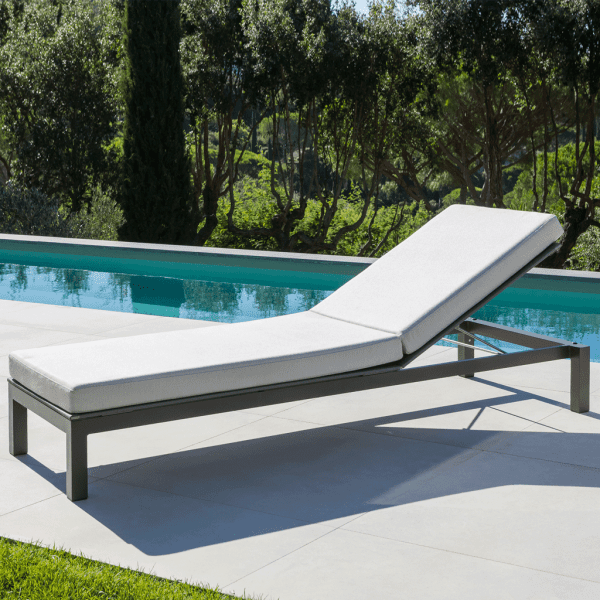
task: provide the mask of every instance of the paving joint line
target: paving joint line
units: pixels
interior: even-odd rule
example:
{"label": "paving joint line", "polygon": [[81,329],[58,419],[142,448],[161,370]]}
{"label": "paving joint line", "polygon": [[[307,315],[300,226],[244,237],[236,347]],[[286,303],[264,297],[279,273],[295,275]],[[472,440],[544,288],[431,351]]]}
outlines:
{"label": "paving joint line", "polygon": [[42,503],[65,494],[61,491],[59,491],[53,495],[43,499],[24,506],[21,506],[13,510],[7,512],[0,515],[0,524],[3,517],[7,516],[9,515]]}
{"label": "paving joint line", "polygon": [[[180,452],[186,449],[226,434],[254,423],[256,423],[267,417],[263,417],[263,419],[258,419],[252,423],[236,427],[220,434],[217,434],[190,445],[178,448],[166,454],[163,454],[145,459],[142,458],[133,460],[138,460],[142,462],[102,477],[98,477],[94,476],[98,481],[102,481],[119,474],[125,473],[139,467],[165,458],[177,452]],[[90,467],[94,469],[99,467]]]}
{"label": "paving joint line", "polygon": [[[502,456],[509,456],[526,460],[542,461],[559,465],[577,467],[600,471],[600,467],[592,467],[577,463],[572,463],[542,458],[525,456],[520,455],[509,452],[502,452],[478,446],[463,446],[435,440],[426,440],[400,435],[394,435],[383,432],[371,431],[339,425],[326,425],[295,419],[286,419],[282,417],[273,416],[276,418],[282,418],[286,420],[293,420],[318,425],[321,427],[339,428],[344,430],[355,431],[367,434],[379,435],[418,442],[435,444],[449,447],[501,455]],[[498,434],[511,437],[526,432],[528,428],[533,426],[533,424],[524,429],[517,431],[499,431]],[[568,432],[560,432],[568,435]]]}
{"label": "paving joint line", "polygon": [[[321,539],[339,530],[344,525],[340,525],[327,532],[326,532],[294,549],[278,557],[256,569],[229,583],[225,587],[231,586],[245,578],[250,576],[279,561],[291,555]],[[363,516],[369,511],[365,511],[350,521],[351,522]]]}
{"label": "paving joint line", "polygon": [[199,497],[148,487],[144,485],[130,483],[113,480],[109,480],[113,483],[139,489],[147,490],[158,493],[171,495],[177,497],[198,502],[205,502],[220,506],[242,510],[287,520],[305,525],[315,525],[330,528],[332,531],[340,527],[332,527],[325,524],[279,514],[238,505],[215,500],[199,496]]}
{"label": "paving joint line", "polygon": [[[518,418],[528,422],[530,424],[520,431],[526,431],[534,425],[538,424],[542,424],[542,421],[551,416],[564,409],[558,408],[557,410],[543,418],[541,421],[537,421],[516,415],[500,409],[495,406],[490,406],[490,408],[504,414],[511,416],[515,416]],[[545,426],[556,431],[561,432],[565,432],[550,426]]]}
{"label": "paving joint line", "polygon": [[421,547],[448,553],[455,554],[494,563],[507,565],[524,569],[571,579],[588,582],[600,585],[600,581],[575,576],[523,565],[476,555],[466,553],[455,550],[446,549],[410,541],[401,540],[371,533],[354,531],[350,529],[346,531],[359,535],[364,535],[375,538],[388,540],[393,542]]}

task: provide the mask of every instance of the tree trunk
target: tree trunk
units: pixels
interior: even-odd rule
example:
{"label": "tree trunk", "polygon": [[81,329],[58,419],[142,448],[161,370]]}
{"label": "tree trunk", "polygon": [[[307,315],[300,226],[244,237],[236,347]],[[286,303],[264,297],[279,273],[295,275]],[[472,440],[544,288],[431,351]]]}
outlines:
{"label": "tree trunk", "polygon": [[486,87],[485,94],[486,116],[486,130],[484,150],[484,161],[485,183],[482,192],[482,201],[486,206],[491,207],[495,205],[499,207],[504,207],[503,199],[502,178],[502,159],[500,149],[497,120],[494,114],[490,90]]}
{"label": "tree trunk", "polygon": [[540,266],[546,268],[563,269],[565,263],[576,244],[578,239],[591,225],[591,221],[587,216],[587,212],[585,208],[574,207],[566,210],[565,217],[564,235],[561,241],[558,252],[552,255],[543,261]]}
{"label": "tree trunk", "polygon": [[218,224],[217,212],[219,196],[219,191],[218,187],[212,186],[208,180],[204,187],[203,193],[205,222],[204,223],[197,233],[193,241],[194,245],[204,245],[210,237]]}

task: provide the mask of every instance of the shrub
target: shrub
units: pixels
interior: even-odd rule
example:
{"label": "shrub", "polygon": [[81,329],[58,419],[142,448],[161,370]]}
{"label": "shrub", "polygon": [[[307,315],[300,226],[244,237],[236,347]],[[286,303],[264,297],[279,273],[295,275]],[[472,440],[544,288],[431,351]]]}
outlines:
{"label": "shrub", "polygon": [[49,197],[36,189],[25,189],[10,182],[4,186],[0,184],[0,233],[13,234],[47,236],[68,237],[71,232],[69,221],[59,210],[59,202],[57,198]]}
{"label": "shrub", "polygon": [[[270,189],[269,173],[264,169],[260,173],[258,179],[247,177],[237,184],[234,191],[236,205],[233,218],[234,224],[242,230],[270,228],[271,218],[277,213],[277,207]],[[248,237],[238,236],[227,230],[227,216],[231,203],[226,199],[221,199],[217,212],[218,224],[206,246],[259,250],[278,250],[276,239],[259,234]],[[421,204],[418,211],[411,206],[405,206],[401,224],[387,238],[385,242],[374,256],[380,256],[391,249],[406,238],[427,221],[431,217]],[[355,188],[350,194],[339,199],[337,210],[331,224],[326,240],[330,241],[341,228],[353,223],[358,219],[362,207],[360,193]],[[368,241],[369,233],[369,224],[373,216],[372,206],[363,222],[356,230],[349,232],[339,241],[333,255],[357,256]],[[375,249],[397,217],[403,208],[394,206],[386,207],[379,207],[371,228],[372,242],[364,255],[368,255]],[[309,199],[303,219],[297,222],[292,233],[298,231],[304,232],[308,235],[316,235],[320,227],[321,203],[315,199]]]}
{"label": "shrub", "polygon": [[[600,271],[600,229],[592,226],[584,233],[579,237],[577,242],[565,264],[565,268],[570,269],[586,271]],[[600,210],[596,210],[596,220],[600,220]]]}
{"label": "shrub", "polygon": [[123,211],[109,193],[104,191],[99,186],[93,189],[90,207],[85,206],[77,213],[72,214],[69,220],[71,231],[70,235],[75,238],[92,239],[110,241],[116,241],[118,238],[118,232],[119,228],[124,222]]}

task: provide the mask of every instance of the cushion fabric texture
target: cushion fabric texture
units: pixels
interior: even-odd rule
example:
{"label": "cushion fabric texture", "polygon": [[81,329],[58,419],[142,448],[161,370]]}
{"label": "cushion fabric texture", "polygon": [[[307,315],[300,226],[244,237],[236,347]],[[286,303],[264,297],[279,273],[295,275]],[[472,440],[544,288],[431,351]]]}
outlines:
{"label": "cushion fabric texture", "polygon": [[313,308],[310,312],[391,333],[401,338],[404,354],[411,354],[483,299],[557,240],[564,233],[555,215],[460,205],[451,205],[404,241]]}
{"label": "cushion fabric texture", "polygon": [[318,377],[386,364],[414,352],[501,285],[562,235],[562,228],[553,215],[455,205],[443,211],[414,234],[308,312],[228,325],[121,338],[12,352],[9,357],[10,376],[35,393],[73,414]]}
{"label": "cushion fabric texture", "polygon": [[397,337],[388,333],[331,319],[307,312],[235,324],[103,340],[13,352],[8,360],[11,377],[47,400],[71,413],[81,413],[169,399],[251,387],[321,376],[383,364],[402,358],[401,343]]}

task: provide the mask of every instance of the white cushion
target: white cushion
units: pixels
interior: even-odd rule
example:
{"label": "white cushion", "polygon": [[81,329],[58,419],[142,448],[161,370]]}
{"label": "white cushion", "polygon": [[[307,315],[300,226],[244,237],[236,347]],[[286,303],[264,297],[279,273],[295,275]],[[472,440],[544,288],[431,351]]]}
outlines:
{"label": "white cushion", "polygon": [[414,352],[523,267],[562,235],[563,231],[555,216],[530,212],[453,205],[431,220],[407,239],[312,309],[314,313],[401,336],[404,354]]}
{"label": "white cushion", "polygon": [[369,367],[397,360],[402,357],[401,345],[397,337],[388,333],[332,319],[308,312],[229,325],[105,340],[13,352],[9,359],[10,376],[31,390],[70,413],[81,413],[118,407],[315,377]]}
{"label": "white cushion", "polygon": [[316,377],[385,364],[417,350],[509,278],[562,235],[562,230],[555,216],[457,205],[450,207],[310,311],[297,314],[218,327],[203,328],[20,351],[9,354],[10,377],[70,413],[80,413]]}

